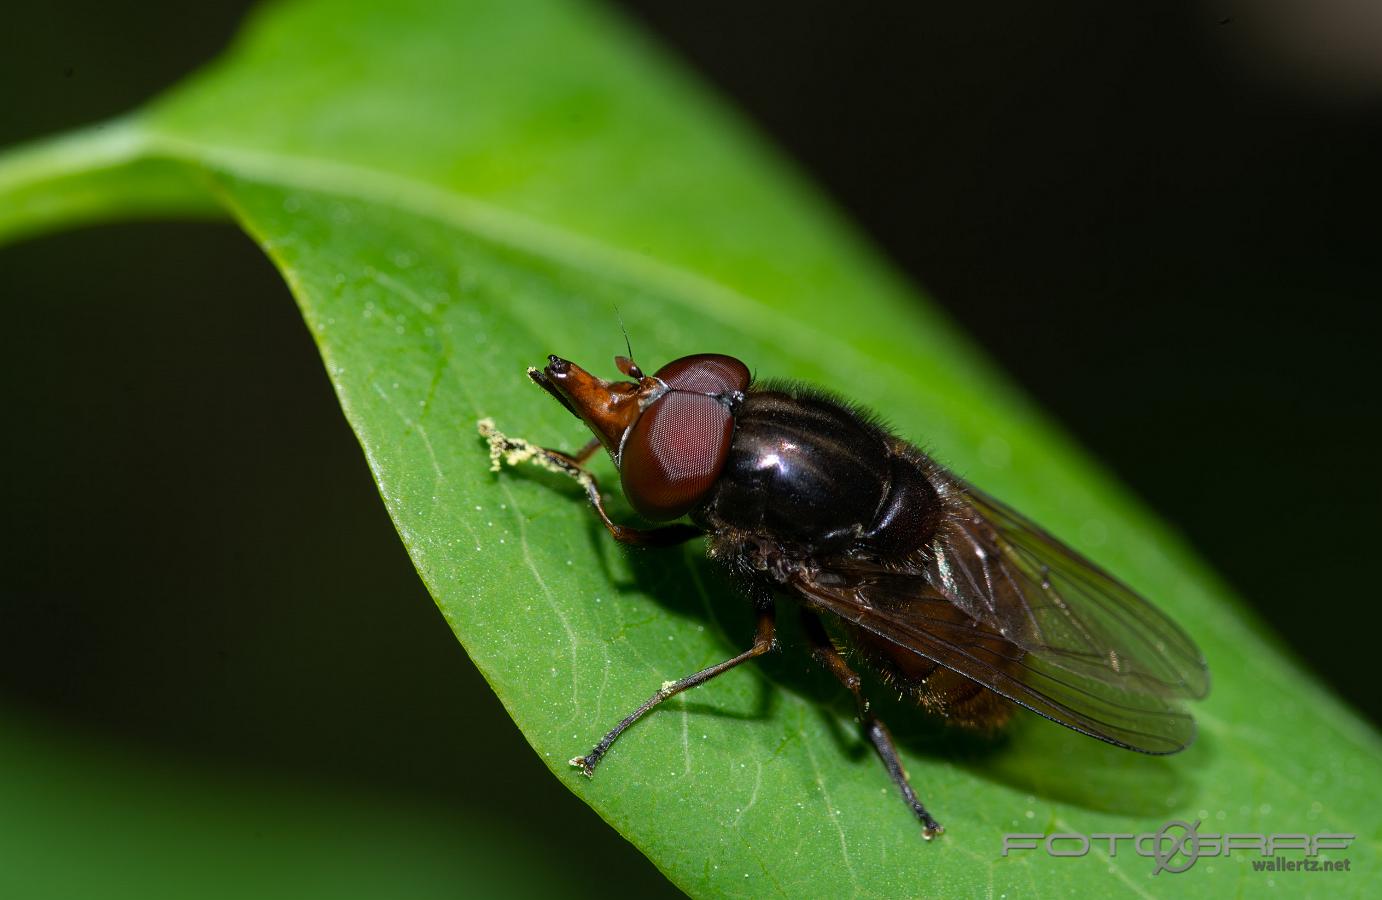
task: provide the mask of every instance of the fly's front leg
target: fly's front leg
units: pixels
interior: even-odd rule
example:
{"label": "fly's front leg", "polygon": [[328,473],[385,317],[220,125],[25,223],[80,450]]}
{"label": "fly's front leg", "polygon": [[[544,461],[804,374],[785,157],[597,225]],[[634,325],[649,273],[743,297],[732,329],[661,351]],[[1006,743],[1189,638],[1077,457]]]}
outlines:
{"label": "fly's front leg", "polygon": [[592,776],[597,765],[621,734],[659,704],[681,692],[704,683],[749,660],[775,650],[777,646],[775,626],[775,610],[770,604],[759,609],[754,643],[748,650],[723,662],[676,681],[665,681],[659,690],[606,734],[587,755],[573,758],[570,764],[581,769],[586,776]]}
{"label": "fly's front leg", "polygon": [[614,538],[622,543],[646,547],[672,546],[700,536],[703,532],[698,528],[682,523],[651,529],[639,529],[617,524],[610,519],[606,511],[596,478],[583,464],[601,447],[598,439],[593,439],[574,454],[544,448],[523,439],[506,436],[496,428],[492,419],[484,418],[477,423],[478,431],[490,444],[491,471],[499,471],[503,463],[515,465],[528,461],[548,470],[570,477],[582,486],[601,521]]}
{"label": "fly's front leg", "polygon": [[556,456],[565,457],[568,461],[581,468],[589,459],[601,446],[598,438],[593,438],[572,456],[559,451],[547,449],[546,452]]}
{"label": "fly's front leg", "polygon": [[874,716],[862,692],[859,677],[848,665],[834,645],[820,620],[813,612],[802,609],[802,618],[807,634],[813,645],[813,654],[854,696],[861,726],[875,748],[889,775],[902,794],[904,800],[923,825],[923,837],[928,840],[944,831],[943,827],[930,815],[911,786],[890,733],[882,721]]}

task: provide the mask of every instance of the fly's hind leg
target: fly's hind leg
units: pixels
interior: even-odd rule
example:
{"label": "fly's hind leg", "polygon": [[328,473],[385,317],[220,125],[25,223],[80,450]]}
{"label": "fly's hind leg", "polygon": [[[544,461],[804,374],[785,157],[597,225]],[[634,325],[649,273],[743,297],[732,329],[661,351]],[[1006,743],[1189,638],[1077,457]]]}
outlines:
{"label": "fly's hind leg", "polygon": [[596,478],[584,465],[600,446],[598,439],[593,439],[574,454],[544,448],[523,439],[509,437],[498,430],[492,419],[484,418],[477,423],[478,432],[489,442],[492,471],[499,471],[504,462],[514,466],[528,461],[548,470],[570,477],[582,486],[601,521],[616,540],[626,544],[648,547],[672,546],[700,536],[701,529],[682,523],[651,529],[639,529],[614,523],[606,512]]}
{"label": "fly's hind leg", "polygon": [[813,612],[803,609],[802,618],[807,634],[813,645],[813,654],[854,696],[861,726],[875,749],[890,777],[897,786],[906,802],[923,826],[923,837],[928,840],[943,832],[943,828],[927,811],[910,784],[891,735],[884,723],[873,715],[861,689],[860,678],[849,666],[834,645],[820,620]]}

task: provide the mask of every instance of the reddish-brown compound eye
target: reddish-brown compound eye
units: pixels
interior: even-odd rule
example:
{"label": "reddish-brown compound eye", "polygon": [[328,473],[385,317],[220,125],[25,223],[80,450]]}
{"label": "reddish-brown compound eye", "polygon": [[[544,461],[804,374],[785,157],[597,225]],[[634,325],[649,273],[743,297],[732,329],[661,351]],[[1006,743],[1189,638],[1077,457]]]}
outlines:
{"label": "reddish-brown compound eye", "polygon": [[733,417],[724,404],[705,394],[671,391],[659,398],[641,415],[628,434],[620,460],[621,483],[626,497],[639,514],[653,521],[667,521],[685,514],[704,498],[717,479],[726,461],[733,431]]}
{"label": "reddish-brown compound eye", "polygon": [[696,354],[670,362],[657,371],[656,376],[675,390],[712,394],[746,390],[750,381],[750,373],[746,365],[734,357],[718,354]]}

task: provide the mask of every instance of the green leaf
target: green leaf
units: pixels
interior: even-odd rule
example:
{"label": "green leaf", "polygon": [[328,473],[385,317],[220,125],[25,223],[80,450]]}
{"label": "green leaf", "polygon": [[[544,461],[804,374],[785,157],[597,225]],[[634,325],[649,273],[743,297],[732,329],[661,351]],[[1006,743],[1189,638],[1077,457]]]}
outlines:
{"label": "green leaf", "polygon": [[[1365,893],[1382,836],[1377,814],[1382,757],[1377,735],[1320,688],[1186,548],[1045,421],[941,315],[922,303],[793,171],[636,32],[593,6],[563,2],[296,2],[273,6],[255,20],[225,59],[148,109],[105,127],[18,151],[0,163],[0,235],[21,236],[78,222],[133,214],[232,215],[272,258],[294,292],[403,541],[451,627],[549,768],[690,894],[896,897],[920,893],[1258,893],[1273,882],[1244,856],[1202,860],[1188,874],[1152,876],[1153,862],[1127,851],[1070,859],[1000,852],[1003,832],[1146,832],[1171,819],[1204,820],[1204,831],[1353,832],[1352,873],[1294,877],[1300,892]],[[590,782],[565,764],[662,682],[726,658],[749,643],[749,611],[697,548],[627,553],[611,545],[573,485],[535,470],[492,474],[474,421],[491,415],[506,432],[558,447],[583,443],[583,428],[522,375],[552,351],[598,368],[623,346],[613,310],[618,307],[645,366],[701,350],[737,354],[761,374],[812,379],[884,411],[899,431],[1105,564],[1172,614],[1204,648],[1216,683],[1210,700],[1196,707],[1201,739],[1187,752],[1168,759],[1133,756],[1025,715],[1010,738],[993,746],[951,735],[896,704],[883,703],[917,788],[949,832],[929,845],[860,740],[843,697],[790,643],[786,653],[674,700],[625,736]],[[446,761],[485,777],[485,746],[478,739],[472,758]]]}
{"label": "green leaf", "polygon": [[453,898],[460,883],[475,896],[544,897],[566,874],[526,846],[523,836],[489,822],[467,821],[443,809],[367,788],[340,789],[186,761],[147,753],[87,733],[81,734],[6,709],[0,716],[4,737],[0,744],[0,832],[7,855],[0,871],[0,896],[64,900],[76,897],[141,900],[151,897],[244,898]]}

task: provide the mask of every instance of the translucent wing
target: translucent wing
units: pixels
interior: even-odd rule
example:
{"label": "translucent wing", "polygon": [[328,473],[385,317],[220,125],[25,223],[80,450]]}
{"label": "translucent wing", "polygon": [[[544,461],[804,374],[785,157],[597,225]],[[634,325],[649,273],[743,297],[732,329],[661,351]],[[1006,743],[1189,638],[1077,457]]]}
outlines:
{"label": "translucent wing", "polygon": [[973,618],[989,626],[1046,665],[1127,692],[1152,694],[1170,698],[1200,698],[1209,692],[1208,670],[1199,649],[1179,627],[1135,592],[1001,502],[957,480],[949,486],[951,513],[936,539],[924,573],[930,585]]}
{"label": "translucent wing", "polygon": [[1173,753],[1190,744],[1195,732],[1193,719],[1162,693],[1138,690],[1133,684],[1094,678],[1053,665],[1040,655],[1023,650],[1000,635],[993,626],[957,613],[957,607],[922,575],[894,572],[841,570],[798,575],[790,582],[807,604],[901,648],[954,671],[1039,714],[1082,733],[1128,749],[1155,754]]}

